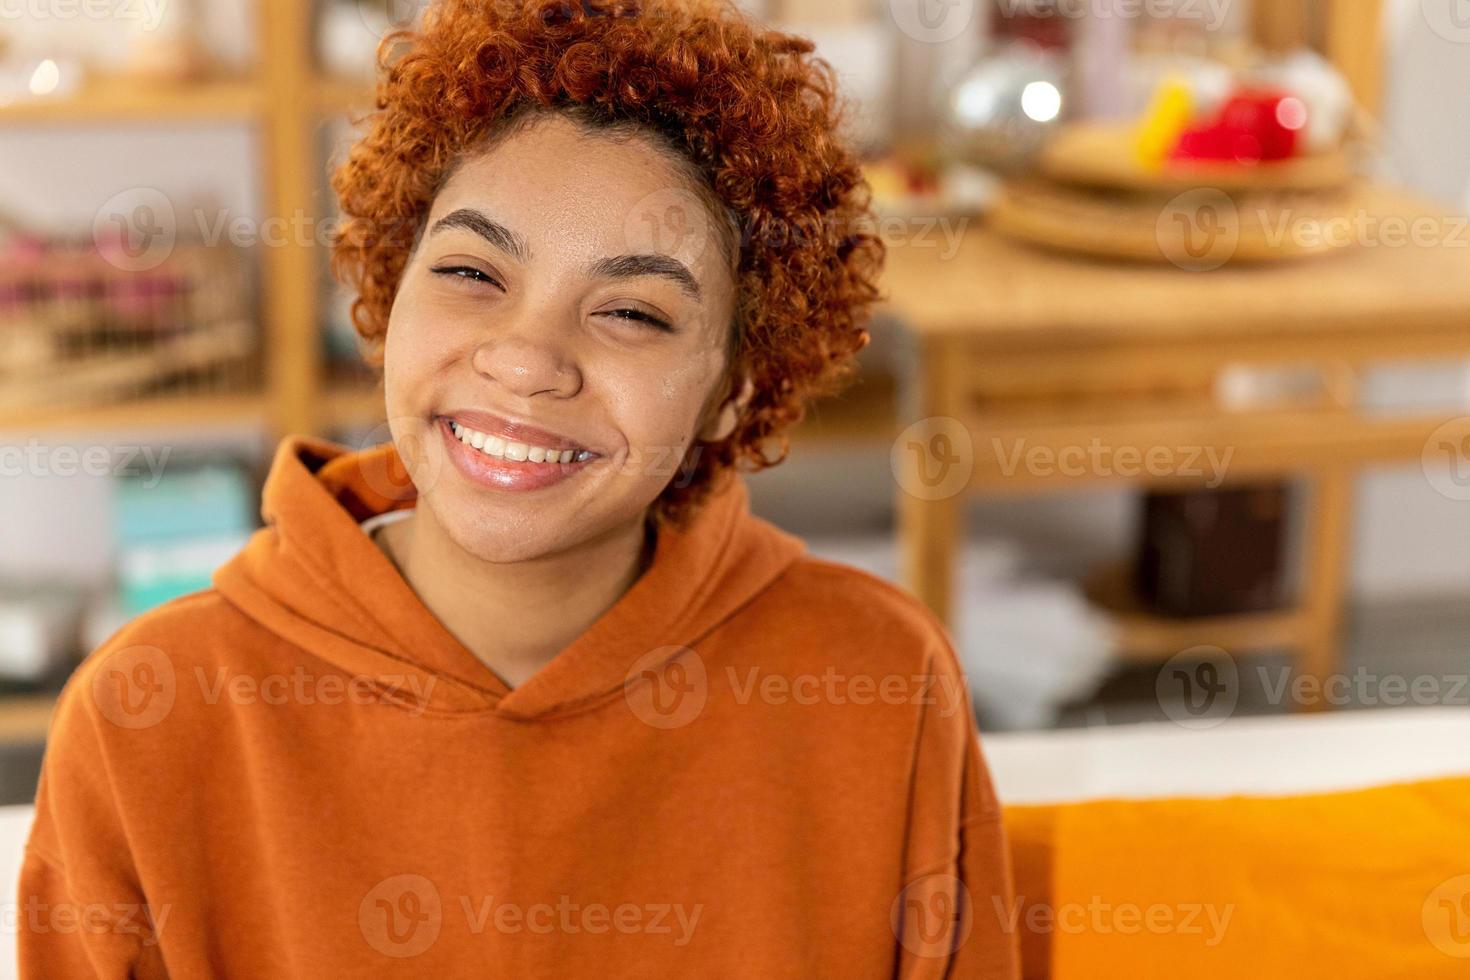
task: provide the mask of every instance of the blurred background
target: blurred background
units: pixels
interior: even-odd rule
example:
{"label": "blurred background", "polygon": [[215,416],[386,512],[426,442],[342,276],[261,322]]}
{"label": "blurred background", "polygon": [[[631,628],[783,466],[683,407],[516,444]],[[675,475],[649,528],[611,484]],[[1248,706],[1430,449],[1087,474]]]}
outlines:
{"label": "blurred background", "polygon": [[[848,135],[863,149],[890,252],[886,301],[854,387],[812,412],[784,465],[750,479],[756,509],[827,555],[904,583],[945,617],[968,669],[983,729],[1091,728],[1162,719],[1195,728],[1234,716],[1470,704],[1470,231],[1458,216],[1470,209],[1470,6],[1458,0],[769,0],[751,12],[814,39],[852,98]],[[426,4],[385,0],[0,0],[0,802],[30,802],[54,693],[77,662],[128,618],[199,587],[257,526],[260,479],[281,434],[312,431],[358,447],[386,439],[375,381],[359,364],[345,296],[325,273],[332,204],[326,176],[372,105],[373,53],[385,32],[412,22]]]}

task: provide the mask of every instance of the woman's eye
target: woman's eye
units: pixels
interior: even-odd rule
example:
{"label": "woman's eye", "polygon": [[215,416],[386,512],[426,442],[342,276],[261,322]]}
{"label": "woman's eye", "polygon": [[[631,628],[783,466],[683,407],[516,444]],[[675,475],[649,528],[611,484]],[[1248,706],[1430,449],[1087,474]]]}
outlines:
{"label": "woman's eye", "polygon": [[458,282],[482,282],[499,287],[500,283],[492,277],[480,270],[473,267],[456,266],[431,267],[431,273],[449,278]]}
{"label": "woman's eye", "polygon": [[[504,288],[495,278],[476,268],[465,266],[441,266],[430,268],[431,273],[450,279],[456,284],[463,283],[485,283],[502,289]],[[642,325],[664,332],[673,332],[673,326],[662,318],[634,308],[619,308],[602,313],[601,315]]]}
{"label": "woman's eye", "polygon": [[672,332],[672,327],[667,321],[640,310],[628,308],[622,308],[604,312],[602,315],[608,316],[618,319],[644,324],[651,328],[666,332]]}

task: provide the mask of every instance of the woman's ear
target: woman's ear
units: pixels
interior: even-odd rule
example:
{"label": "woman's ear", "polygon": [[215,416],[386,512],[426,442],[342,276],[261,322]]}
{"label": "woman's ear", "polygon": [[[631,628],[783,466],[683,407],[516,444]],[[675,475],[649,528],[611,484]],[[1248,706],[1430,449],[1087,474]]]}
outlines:
{"label": "woman's ear", "polygon": [[730,436],[735,430],[754,393],[754,387],[749,375],[744,375],[742,385],[738,394],[727,399],[716,414],[703,426],[699,434],[700,441],[713,443],[722,441]]}

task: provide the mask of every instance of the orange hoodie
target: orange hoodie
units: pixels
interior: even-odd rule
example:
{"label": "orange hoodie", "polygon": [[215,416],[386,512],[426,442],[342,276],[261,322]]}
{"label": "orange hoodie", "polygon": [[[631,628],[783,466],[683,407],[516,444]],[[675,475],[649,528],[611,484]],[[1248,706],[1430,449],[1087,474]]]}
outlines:
{"label": "orange hoodie", "polygon": [[591,628],[529,681],[511,691],[432,615],[358,522],[414,503],[414,492],[391,445],[356,453],[324,440],[293,436],[279,446],[264,490],[264,528],[214,577],[214,587],[176,600],[128,624],[89,657],[68,684],[55,715],[20,886],[21,976],[35,978],[610,977],[787,978],[1019,978],[1016,938],[1005,929],[1012,887],[1002,825],[956,660],[940,626],[914,599],[874,577],[804,556],[801,542],[749,514],[744,483],[732,478],[685,531],[661,530],[649,570]]}

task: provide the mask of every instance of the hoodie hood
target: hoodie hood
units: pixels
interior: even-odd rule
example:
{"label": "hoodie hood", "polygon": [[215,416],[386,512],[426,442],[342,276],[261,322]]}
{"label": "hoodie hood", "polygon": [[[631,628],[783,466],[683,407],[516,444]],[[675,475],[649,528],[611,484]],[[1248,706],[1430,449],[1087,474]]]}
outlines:
{"label": "hoodie hood", "polygon": [[652,562],[635,584],[585,632],[526,682],[512,691],[436,618],[359,524],[371,516],[416,505],[417,492],[391,442],[359,451],[324,439],[290,435],[278,445],[264,486],[261,511],[264,523],[241,552],[215,572],[214,585],[232,604],[272,633],[355,677],[371,678],[394,692],[391,700],[418,711],[438,713],[492,712],[525,721],[585,710],[620,693],[632,671],[653,668],[704,638],[770,585],[805,551],[800,540],[751,515],[744,481],[732,473],[685,529],[660,528]]}

